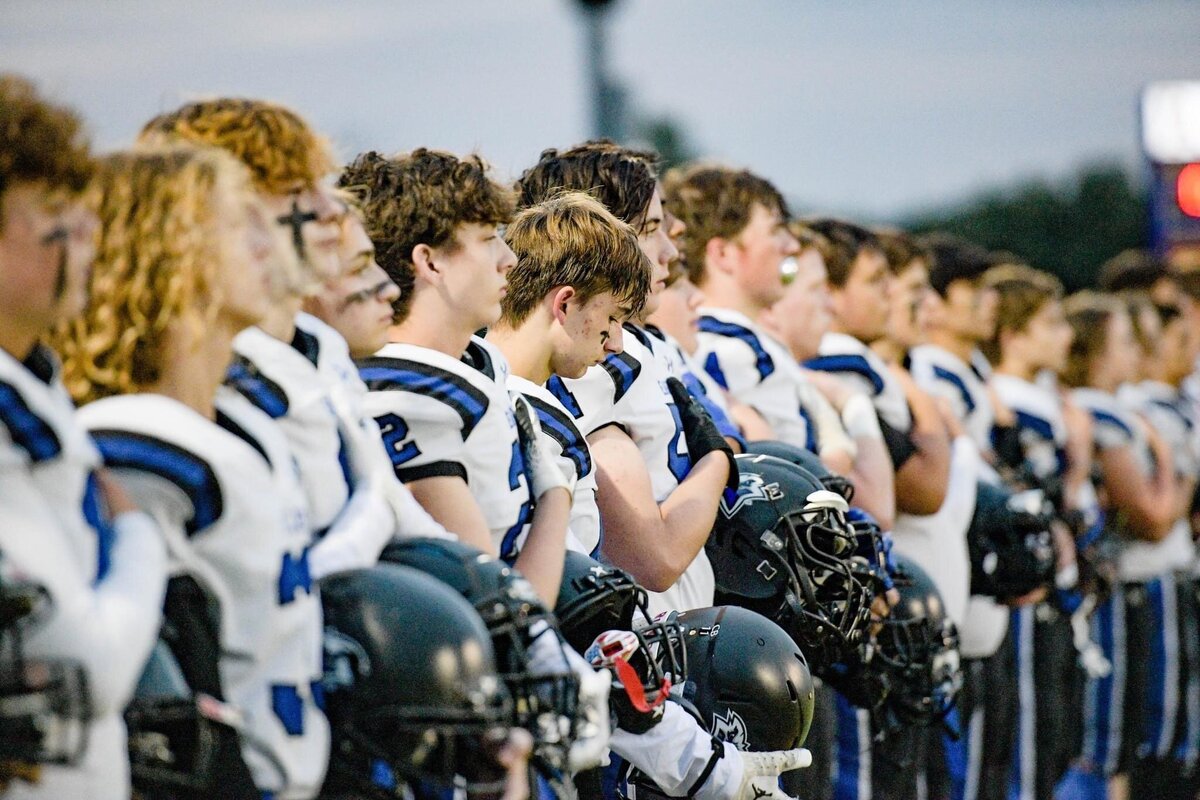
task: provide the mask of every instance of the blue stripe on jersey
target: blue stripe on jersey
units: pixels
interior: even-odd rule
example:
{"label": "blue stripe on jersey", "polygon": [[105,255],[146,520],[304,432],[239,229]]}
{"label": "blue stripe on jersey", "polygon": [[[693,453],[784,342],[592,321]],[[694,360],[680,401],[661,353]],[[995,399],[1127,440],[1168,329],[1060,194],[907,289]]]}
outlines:
{"label": "blue stripe on jersey", "polygon": [[707,357],[704,364],[704,369],[717,384],[722,388],[728,390],[728,382],[721,367],[716,352],[711,352]]}
{"label": "blue stripe on jersey", "polygon": [[187,535],[194,535],[215,523],[223,514],[223,497],[217,477],[211,466],[198,456],[173,444],[148,435],[120,430],[96,430],[91,432],[106,464],[111,467],[140,470],[164,478],[177,486],[192,503],[193,513],[186,526]]}
{"label": "blue stripe on jersey", "polygon": [[281,418],[287,414],[289,407],[288,395],[279,385],[262,374],[254,363],[243,356],[237,355],[231,362],[226,374],[225,383],[247,398],[250,402],[273,419]]}
{"label": "blue stripe on jersey", "polygon": [[1100,409],[1092,408],[1088,408],[1089,412],[1095,422],[1118,428],[1124,435],[1132,439],[1134,434],[1132,428],[1123,420],[1115,414]]}
{"label": "blue stripe on jersey", "polygon": [[819,449],[819,443],[815,426],[812,418],[807,409],[801,406],[798,410],[806,425],[806,434],[805,449],[813,453],[818,453]]}
{"label": "blue stripe on jersey", "polygon": [[483,418],[488,408],[489,402],[487,395],[463,377],[435,366],[408,359],[384,358],[369,358],[358,361],[360,376],[369,389],[375,391],[398,390],[424,395],[440,401],[455,411],[462,420],[462,439],[466,440]]}
{"label": "blue stripe on jersey", "polygon": [[933,372],[936,377],[951,384],[958,390],[969,414],[975,410],[976,404],[965,382],[959,375],[948,369],[934,365]]}
{"label": "blue stripe on jersey", "polygon": [[702,316],[699,321],[699,331],[739,339],[747,344],[752,350],[756,358],[756,366],[761,379],[765,379],[776,370],[773,360],[763,347],[757,335],[746,327],[733,323],[724,322],[710,316]]}
{"label": "blue stripe on jersey", "polygon": [[97,478],[94,472],[88,475],[83,502],[83,513],[86,520],[96,533],[98,538],[97,559],[97,569],[94,581],[96,583],[103,581],[111,565],[111,553],[115,540],[115,531],[110,522],[104,515]]}
{"label": "blue stripe on jersey", "polygon": [[55,458],[61,453],[62,447],[57,435],[48,423],[31,410],[19,392],[12,385],[0,381],[0,424],[8,429],[10,437],[14,444],[27,452],[30,459],[35,463]]}
{"label": "blue stripe on jersey", "polygon": [[1152,399],[1151,403],[1172,413],[1180,419],[1189,431],[1194,428],[1194,422],[1186,412],[1174,403],[1168,400],[1158,399]]}
{"label": "blue stripe on jersey", "polygon": [[1018,429],[1030,430],[1046,441],[1052,443],[1055,441],[1054,432],[1051,422],[1037,415],[1025,411],[1014,409]]}
{"label": "blue stripe on jersey", "polygon": [[832,354],[809,359],[803,362],[803,366],[812,370],[828,372],[851,372],[862,376],[870,381],[875,395],[881,394],[885,387],[884,380],[871,366],[869,361],[864,356],[855,354]]}
{"label": "blue stripe on jersey", "polygon": [[634,357],[626,353],[611,354],[600,364],[614,384],[614,403],[618,401],[631,389],[634,382],[640,374],[642,367],[639,361]]}
{"label": "blue stripe on jersey", "polygon": [[269,466],[274,467],[264,447],[247,430],[226,414],[218,409],[216,412],[215,421],[221,428],[238,437],[259,453]]}
{"label": "blue stripe on jersey", "polygon": [[532,395],[524,395],[535,408],[543,430],[556,441],[563,451],[564,455],[571,459],[574,465],[577,478],[581,478],[591,471],[592,463],[586,441],[568,416],[544,401]]}
{"label": "blue stripe on jersey", "polygon": [[347,487],[348,493],[353,493],[355,485],[354,475],[350,460],[350,455],[346,439],[342,431],[339,426],[338,435],[339,440],[338,461],[342,475]]}
{"label": "blue stripe on jersey", "polygon": [[648,333],[632,323],[625,323],[622,327],[625,332],[633,336],[648,350],[653,350],[651,342]]}
{"label": "blue stripe on jersey", "polygon": [[559,375],[552,375],[545,385],[547,389],[567,410],[576,420],[583,416],[583,411],[575,397],[565,385]]}

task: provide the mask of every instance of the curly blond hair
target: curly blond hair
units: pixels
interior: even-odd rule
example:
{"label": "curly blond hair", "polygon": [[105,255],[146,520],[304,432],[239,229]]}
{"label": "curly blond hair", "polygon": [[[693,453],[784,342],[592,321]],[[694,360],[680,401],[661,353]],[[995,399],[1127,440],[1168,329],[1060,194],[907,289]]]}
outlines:
{"label": "curly blond hair", "polygon": [[162,375],[164,338],[182,321],[184,334],[199,339],[216,318],[223,303],[218,273],[223,256],[223,235],[217,220],[219,203],[231,193],[251,194],[248,171],[227,154],[214,148],[176,147],[119,153],[103,158],[86,194],[100,217],[96,256],[90,278],[88,304],[80,317],[62,323],[50,339],[63,358],[63,377],[70,394],[81,404],[108,396],[144,391]]}
{"label": "curly blond hair", "polygon": [[249,168],[254,186],[260,191],[269,194],[287,194],[298,189],[313,186],[334,170],[336,161],[330,143],[318,134],[295,112],[281,105],[262,100],[235,98],[219,98],[188,103],[175,110],[155,117],[143,127],[138,141],[147,144],[161,144],[180,139],[226,150]]}

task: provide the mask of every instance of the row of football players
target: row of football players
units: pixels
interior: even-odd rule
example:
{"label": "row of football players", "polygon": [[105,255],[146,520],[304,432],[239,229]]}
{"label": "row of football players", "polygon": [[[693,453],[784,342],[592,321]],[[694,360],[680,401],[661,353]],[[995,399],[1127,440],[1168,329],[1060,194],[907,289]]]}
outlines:
{"label": "row of football players", "polygon": [[[620,572],[566,551],[570,514],[573,550],[596,552],[600,539],[591,451],[566,411],[538,388],[552,374],[577,377],[622,345],[623,323],[663,289],[642,252],[656,242],[660,272],[676,252],[655,219],[639,235],[587,196],[568,196],[533,206],[497,235],[513,201],[476,160],[423,151],[396,160],[364,155],[341,175],[354,200],[321,183],[333,167],[326,144],[294,113],[266,102],[225,100],[189,105],[147,124],[138,149],[92,161],[73,113],[47,103],[23,79],[2,80],[5,324],[3,347],[5,630],[21,655],[6,661],[4,744],[7,764],[43,764],[6,788],[13,796],[121,797],[130,783],[123,714],[136,786],[146,796],[310,796],[402,793],[405,781],[463,781],[474,790],[523,794],[528,729],[541,775],[563,782],[613,749],[642,771],[647,791],[717,797],[777,794],[776,775],[807,763],[802,744],[813,702],[804,659],[786,632],[756,614],[709,610],[650,626],[642,588]],[[732,452],[702,407],[674,383],[675,404],[658,384],[650,411],[669,423],[671,476],[692,481],[673,506],[635,496],[618,528],[632,532],[649,509],[660,533],[682,525],[702,548],[727,483],[729,512],[771,499],[764,530],[780,523],[779,479],[745,499],[734,491]],[[813,562],[806,600],[810,636],[824,624],[859,645],[870,597],[849,570],[848,553],[826,542],[826,565],[847,577],[841,590]],[[821,520],[829,534],[851,542],[844,500],[792,466],[792,534]],[[696,646],[691,696],[666,702],[668,680],[683,680],[683,642]],[[417,565],[458,589],[475,608],[398,567],[371,569],[381,556],[393,563]],[[582,608],[565,632],[601,671],[564,646],[547,607]],[[667,577],[638,569],[665,591],[697,555],[665,559]],[[861,608],[835,625],[819,612],[853,593]],[[602,147],[603,158],[651,176],[646,159]],[[499,321],[506,286],[526,307]],[[609,691],[615,684],[618,729],[609,736]],[[733,744],[777,746],[785,752],[741,753]],[[516,563],[532,583],[488,557],[494,552]],[[512,399],[505,351],[516,365],[510,384],[533,397]],[[504,349],[470,335],[488,325]],[[319,582],[326,587],[324,666]],[[653,179],[639,207],[658,207]],[[709,736],[720,715],[729,744]],[[861,539],[874,557],[878,537],[870,528]],[[362,204],[371,237],[348,202]],[[790,551],[782,570],[804,569]]]}

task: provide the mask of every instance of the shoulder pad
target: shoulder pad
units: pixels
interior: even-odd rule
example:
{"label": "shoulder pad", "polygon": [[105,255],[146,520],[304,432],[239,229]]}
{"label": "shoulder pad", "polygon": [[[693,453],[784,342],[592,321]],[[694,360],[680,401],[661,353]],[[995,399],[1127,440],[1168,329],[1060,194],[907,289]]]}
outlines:
{"label": "shoulder pad", "polygon": [[286,391],[277,383],[264,375],[252,361],[236,353],[226,373],[225,384],[234,389],[271,418],[277,419],[286,415],[289,408],[289,401]]}
{"label": "shoulder pad", "polygon": [[372,357],[358,361],[360,376],[370,391],[401,391],[425,396],[436,400],[450,409],[458,416],[462,424],[462,439],[466,439],[480,422],[488,409],[489,399],[486,394],[463,376],[442,368],[414,360],[383,357]]}
{"label": "shoulder pad", "polygon": [[755,359],[755,365],[760,375],[760,379],[764,379],[775,371],[775,365],[771,356],[766,351],[755,332],[744,326],[734,323],[722,321],[714,317],[708,316],[700,316],[699,327],[700,332],[737,339],[745,343],[753,352]]}
{"label": "shoulder pad", "polygon": [[10,438],[14,445],[25,452],[33,463],[49,460],[58,456],[62,451],[62,445],[58,436],[48,422],[31,409],[19,391],[12,385],[6,382],[0,381],[0,424],[7,429]]}

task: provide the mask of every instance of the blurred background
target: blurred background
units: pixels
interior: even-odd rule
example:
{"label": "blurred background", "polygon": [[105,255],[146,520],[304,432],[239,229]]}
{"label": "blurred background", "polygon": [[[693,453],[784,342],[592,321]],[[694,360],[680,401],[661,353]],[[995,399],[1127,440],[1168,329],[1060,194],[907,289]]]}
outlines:
{"label": "blurred background", "polygon": [[701,156],[749,167],[775,181],[797,212],[835,213],[866,222],[954,230],[1058,272],[1072,288],[1088,284],[1101,261],[1127,247],[1157,243],[1163,233],[1148,213],[1158,175],[1142,149],[1138,98],[1151,81],[1200,78],[1200,3],[1189,0],[912,0],[902,3],[800,0],[451,0],[205,0],[0,0],[0,69],[20,71],[83,112],[100,149],[130,144],[144,120],[191,97],[225,94],[265,97],[291,105],[331,136],[345,159],[365,149],[393,151],[423,146],[483,153],[506,178],[518,175],[545,147],[565,147],[597,134],[656,147],[670,163]]}

